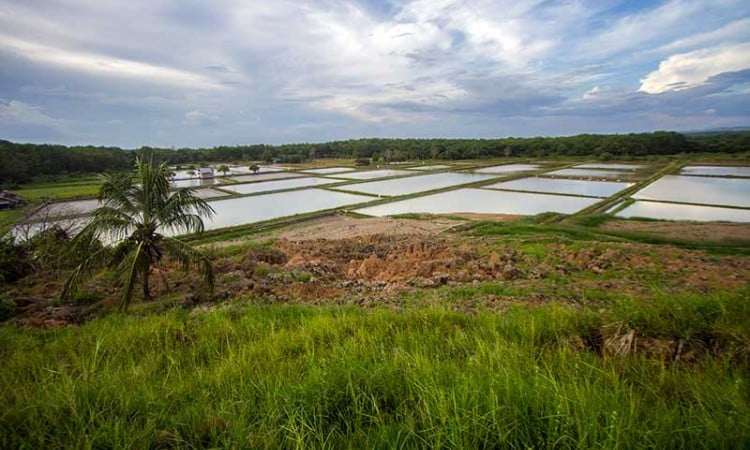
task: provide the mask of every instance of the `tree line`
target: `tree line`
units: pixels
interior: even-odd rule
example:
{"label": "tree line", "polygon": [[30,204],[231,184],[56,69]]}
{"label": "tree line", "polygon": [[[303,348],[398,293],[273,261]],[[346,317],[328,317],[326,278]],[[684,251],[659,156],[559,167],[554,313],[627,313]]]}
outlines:
{"label": "tree line", "polygon": [[392,161],[438,159],[451,160],[508,157],[594,156],[603,159],[700,152],[721,152],[730,153],[750,151],[750,131],[687,134],[659,131],[660,132],[608,135],[588,134],[566,137],[505,138],[491,139],[397,139],[373,138],[317,143],[288,144],[275,146],[259,144],[253,145],[219,146],[211,148],[158,148],[146,147],[136,150],[125,150],[115,147],[74,146],[23,144],[0,140],[0,183],[22,183],[41,175],[55,175],[67,173],[88,173],[131,169],[138,153],[148,151],[172,164],[199,164],[207,162],[269,161],[278,160],[289,163],[297,163],[319,158],[366,158],[378,161]]}

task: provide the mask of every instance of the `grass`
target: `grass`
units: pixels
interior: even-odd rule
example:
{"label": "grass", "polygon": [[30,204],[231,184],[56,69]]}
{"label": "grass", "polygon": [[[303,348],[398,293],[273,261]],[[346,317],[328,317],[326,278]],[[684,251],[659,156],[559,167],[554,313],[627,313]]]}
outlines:
{"label": "grass", "polygon": [[32,183],[24,185],[19,189],[11,191],[14,193],[22,196],[32,202],[36,202],[44,200],[54,200],[97,196],[101,182],[95,178],[86,178],[84,179],[75,181],[55,182]]}
{"label": "grass", "polygon": [[4,235],[11,228],[14,223],[22,218],[24,213],[23,209],[16,209],[12,210],[6,210],[0,211],[0,236]]}
{"label": "grass", "polygon": [[[1,448],[221,447],[280,448],[589,448],[742,448],[750,444],[750,394],[746,362],[736,363],[738,351],[724,353],[689,364],[671,364],[638,353],[619,357],[596,354],[584,345],[596,329],[617,322],[640,330],[663,329],[663,320],[683,339],[703,339],[707,336],[733,336],[747,347],[750,310],[745,301],[747,292],[651,302],[621,301],[604,313],[554,304],[531,308],[516,306],[501,314],[480,313],[471,315],[431,307],[397,313],[382,309],[230,306],[193,316],[179,309],[158,315],[114,315],[85,324],[78,329],[28,330],[0,327]],[[676,315],[672,311],[682,299],[688,306]]]}
{"label": "grass", "polygon": [[[477,236],[501,236],[507,239],[535,239],[539,237],[543,239],[556,239],[564,241],[634,242],[658,245],[670,245],[681,248],[703,250],[707,251],[713,254],[732,255],[750,255],[750,242],[744,239],[729,239],[718,241],[699,241],[692,239],[671,238],[637,231],[606,230],[595,228],[609,220],[607,216],[593,215],[570,217],[570,223],[544,224],[527,223],[527,219],[511,222],[502,222],[480,221],[469,223],[456,229]],[[533,222],[535,218],[528,218]]]}

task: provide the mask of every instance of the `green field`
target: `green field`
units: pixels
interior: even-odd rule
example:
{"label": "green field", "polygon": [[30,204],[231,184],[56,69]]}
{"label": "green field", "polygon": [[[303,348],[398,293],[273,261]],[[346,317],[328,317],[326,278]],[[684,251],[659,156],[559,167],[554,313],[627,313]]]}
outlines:
{"label": "green field", "polygon": [[[593,211],[580,215],[543,214],[504,222],[411,214],[382,220],[394,227],[360,236],[293,239],[301,229],[338,232],[356,228],[358,217],[344,214],[310,215],[210,232],[185,239],[208,255],[216,273],[216,289],[203,292],[195,274],[178,271],[173,260],[164,262],[151,274],[153,302],[136,297],[128,312],[117,312],[118,277],[105,267],[65,302],[58,296],[73,265],[66,255],[66,237],[47,236],[27,261],[29,272],[16,281],[0,285],[0,338],[0,448],[601,448],[750,448],[750,231],[746,224],[661,222],[659,232],[641,226],[655,221],[623,220]],[[96,195],[99,181],[94,177],[25,185],[17,191],[35,205],[44,200]],[[446,231],[396,235],[403,228],[420,230],[432,221],[452,221]],[[23,211],[0,212],[0,232],[23,215]],[[0,261],[18,261],[11,244],[0,248]]]}
{"label": "green field", "polygon": [[648,333],[655,329],[687,339],[733,340],[739,335],[749,337],[750,311],[746,292],[689,298],[663,298],[654,303],[622,302],[603,312],[566,306],[512,307],[502,314],[454,312],[444,308],[422,308],[400,312],[352,308],[231,305],[196,315],[177,310],[150,316],[110,316],[75,329],[51,331],[0,329],[2,404],[0,410],[2,448],[136,448],[159,447],[202,448],[418,448],[742,448],[750,443],[750,391],[748,387],[748,341],[719,355],[686,364],[665,364],[657,358],[634,354],[604,355],[596,344],[597,329],[616,323]]}
{"label": "green field", "polygon": [[49,182],[31,183],[23,185],[20,189],[10,191],[21,196],[32,202],[36,202],[44,200],[56,200],[86,197],[93,197],[97,195],[101,182],[95,177],[88,177],[84,179],[73,181]]}

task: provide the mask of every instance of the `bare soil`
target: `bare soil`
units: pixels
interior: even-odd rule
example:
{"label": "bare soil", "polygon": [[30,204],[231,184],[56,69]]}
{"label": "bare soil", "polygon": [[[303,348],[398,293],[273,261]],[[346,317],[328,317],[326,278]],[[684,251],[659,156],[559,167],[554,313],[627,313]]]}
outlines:
{"label": "bare soil", "polygon": [[[185,308],[195,308],[206,302],[219,302],[233,299],[279,303],[384,305],[400,309],[415,301],[443,303],[460,310],[501,309],[516,303],[536,304],[553,301],[578,304],[613,295],[647,298],[656,292],[705,294],[747,286],[750,276],[750,258],[739,256],[709,256],[705,252],[680,249],[671,246],[613,242],[561,242],[532,236],[528,242],[497,237],[475,237],[450,230],[466,221],[439,217],[424,220],[383,218],[361,219],[345,216],[336,216],[315,220],[270,232],[257,239],[266,243],[273,237],[273,244],[266,244],[215,257],[216,288],[213,294],[202,292],[198,276],[163,267],[152,275],[152,292],[157,297],[179,298]],[[23,325],[51,327],[80,323],[96,315],[99,307],[115,305],[119,292],[110,279],[102,277],[90,283],[85,290],[97,293],[101,301],[92,305],[56,305],[55,300],[62,283],[40,276],[20,280],[7,295],[16,300],[19,316],[14,320]],[[434,289],[443,286],[471,286],[488,282],[499,288],[449,298]],[[720,230],[735,238],[738,227],[714,224],[698,227],[691,235],[698,236]],[[684,237],[696,224],[657,224],[667,231]]]}

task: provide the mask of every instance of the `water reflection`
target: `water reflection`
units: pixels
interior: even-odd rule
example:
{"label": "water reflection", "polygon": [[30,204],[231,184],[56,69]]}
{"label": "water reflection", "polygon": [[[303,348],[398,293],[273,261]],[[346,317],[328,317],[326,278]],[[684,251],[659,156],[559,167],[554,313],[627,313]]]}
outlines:
{"label": "water reflection", "polygon": [[630,183],[603,181],[592,181],[531,177],[493,184],[485,187],[487,188],[522,191],[530,191],[601,197],[608,197],[631,185]]}
{"label": "water reflection", "polygon": [[363,171],[357,172],[357,171],[339,174],[335,176],[336,178],[353,179],[373,179],[391,177],[414,174],[413,173],[405,170],[400,170],[383,169],[379,170]]}
{"label": "water reflection", "polygon": [[403,195],[443,188],[491,179],[496,178],[494,175],[489,175],[458,173],[436,173],[438,174],[420,175],[410,177],[346,185],[340,188],[349,191],[368,193],[373,195],[392,196]]}
{"label": "water reflection", "polygon": [[425,171],[443,169],[447,169],[451,168],[451,166],[445,165],[425,165],[423,166],[410,167],[407,169],[412,170],[418,170]]}
{"label": "water reflection", "polygon": [[693,166],[686,166],[681,170],[681,174],[688,175],[726,176],[750,177],[750,167],[711,166],[700,166],[697,165]]}
{"label": "water reflection", "polygon": [[475,173],[505,174],[507,174],[525,171],[539,170],[541,166],[534,164],[507,164],[495,166],[487,167],[475,170]]}
{"label": "water reflection", "polygon": [[248,194],[298,188],[304,187],[316,186],[340,182],[337,180],[313,177],[300,178],[254,183],[230,185],[222,186],[223,189],[242,194]]}
{"label": "water reflection", "polygon": [[549,211],[569,214],[576,212],[599,201],[598,199],[556,195],[540,194],[467,188],[370,207],[360,209],[355,212],[373,216],[381,216],[412,213],[424,213],[441,214],[464,213],[527,215],[533,215]]}
{"label": "water reflection", "polygon": [[217,200],[210,203],[216,213],[214,217],[205,221],[206,229],[214,229],[247,224],[299,214],[312,212],[372,201],[371,197],[329,191],[318,189],[308,189],[295,191],[221,200]]}
{"label": "water reflection", "polygon": [[652,201],[637,201],[616,214],[616,216],[628,218],[633,217],[639,217],[668,220],[712,221],[750,222],[750,210],[728,208],[709,206],[688,205],[656,202]]}
{"label": "water reflection", "polygon": [[742,179],[668,175],[663,177],[635,194],[633,198],[648,200],[656,200],[713,205],[720,205],[750,207],[750,180]]}
{"label": "water reflection", "polygon": [[562,169],[547,173],[545,175],[580,177],[605,178],[617,179],[626,178],[632,178],[632,173],[621,170],[586,169],[567,168],[569,169]]}
{"label": "water reflection", "polygon": [[621,170],[635,170],[650,167],[646,165],[636,164],[605,163],[588,163],[574,166],[575,168],[586,169],[598,169]]}
{"label": "water reflection", "polygon": [[328,168],[323,168],[303,170],[301,172],[313,174],[317,174],[321,175],[341,173],[354,171],[356,169],[349,167],[326,167]]}

